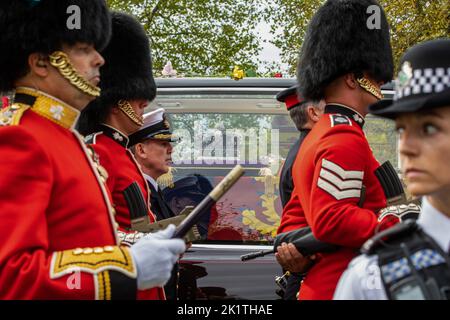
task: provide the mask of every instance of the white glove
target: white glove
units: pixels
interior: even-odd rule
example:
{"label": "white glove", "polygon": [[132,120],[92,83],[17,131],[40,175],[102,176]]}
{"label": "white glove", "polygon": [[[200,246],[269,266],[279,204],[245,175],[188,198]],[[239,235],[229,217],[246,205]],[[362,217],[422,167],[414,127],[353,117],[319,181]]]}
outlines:
{"label": "white glove", "polygon": [[175,225],[169,225],[166,229],[158,232],[148,234],[141,239],[130,248],[131,253],[135,262],[137,269],[137,279],[138,289],[143,290],[155,287],[162,287],[169,279],[174,265],[178,259],[180,254],[186,250],[185,242],[181,239],[170,239],[175,230]]}

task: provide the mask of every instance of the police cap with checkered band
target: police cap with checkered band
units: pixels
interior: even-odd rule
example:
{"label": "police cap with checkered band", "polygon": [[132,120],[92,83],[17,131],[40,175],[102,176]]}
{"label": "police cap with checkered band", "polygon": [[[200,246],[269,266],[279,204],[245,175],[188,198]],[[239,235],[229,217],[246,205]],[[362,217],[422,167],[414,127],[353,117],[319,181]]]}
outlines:
{"label": "police cap with checkered band", "polygon": [[450,39],[446,38],[423,42],[409,49],[402,58],[398,75],[395,86],[395,94],[393,99],[380,101],[370,106],[369,112],[375,115],[393,119],[397,117],[400,113],[421,111],[425,112],[429,109],[450,106]]}

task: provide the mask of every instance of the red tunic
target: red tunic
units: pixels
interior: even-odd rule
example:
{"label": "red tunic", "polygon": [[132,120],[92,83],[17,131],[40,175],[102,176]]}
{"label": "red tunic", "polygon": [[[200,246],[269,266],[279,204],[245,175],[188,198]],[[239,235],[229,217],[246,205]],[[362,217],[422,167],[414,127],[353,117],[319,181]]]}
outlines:
{"label": "red tunic", "polygon": [[[304,218],[318,240],[342,246],[337,252],[320,254],[316,263],[308,272],[302,284],[299,299],[332,299],[338,280],[352,258],[356,256],[358,248],[373,235],[377,224],[377,212],[386,206],[386,199],[382,188],[373,171],[380,166],[373,155],[362,128],[364,120],[354,111],[344,106],[328,105],[325,114],[315,126],[305,140],[294,164],[293,175],[295,188],[293,194],[291,206],[296,201],[300,201],[304,211]],[[302,224],[302,213],[300,212],[297,223]]]}
{"label": "red tunic", "polygon": [[292,196],[286,205],[283,209],[282,217],[277,232],[279,234],[285,232],[296,230],[300,228],[303,228],[308,226],[304,212],[298,197],[298,193],[293,192]]}
{"label": "red tunic", "polygon": [[[156,221],[154,215],[150,209],[150,202],[149,198],[150,194],[149,188],[140,168],[131,152],[127,149],[128,137],[123,134],[119,131],[109,126],[103,125],[103,131],[94,134],[87,139],[88,143],[93,147],[101,165],[105,168],[108,173],[108,177],[106,183],[112,195],[112,200],[116,213],[116,219],[119,225],[119,230],[126,233],[131,232],[135,232],[131,228],[131,221],[129,208],[124,196],[123,191],[134,182],[137,182],[148,207],[148,213],[151,222]],[[151,293],[145,298],[154,299],[165,299],[164,293],[162,288],[155,288],[148,291]]]}
{"label": "red tunic", "polygon": [[[0,299],[100,299],[118,297],[136,298],[136,271],[128,248],[120,247],[108,192],[102,183],[95,165],[80,136],[73,128],[79,112],[60,101],[33,90],[24,88],[16,90],[16,104],[0,112],[0,262]],[[122,287],[126,287],[129,295],[123,295]]]}

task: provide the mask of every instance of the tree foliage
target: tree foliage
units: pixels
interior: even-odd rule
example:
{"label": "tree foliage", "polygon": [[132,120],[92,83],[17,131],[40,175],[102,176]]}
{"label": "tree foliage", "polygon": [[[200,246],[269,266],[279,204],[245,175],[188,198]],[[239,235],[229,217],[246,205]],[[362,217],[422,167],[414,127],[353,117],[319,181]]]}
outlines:
{"label": "tree foliage", "polygon": [[271,26],[271,31],[274,35],[274,38],[271,42],[281,50],[281,55],[282,61],[290,66],[289,72],[294,76],[299,51],[302,43],[305,36],[307,27],[310,20],[321,4],[325,2],[324,0],[274,0],[267,3],[264,13],[264,18]]}
{"label": "tree foliage", "polygon": [[398,64],[403,53],[410,47],[418,43],[428,40],[437,38],[450,36],[450,2],[446,0],[380,0],[380,4],[384,7],[391,27],[391,41],[394,57],[398,69]]}
{"label": "tree foliage", "polygon": [[[450,36],[450,27],[449,0],[378,0],[384,9],[391,27],[391,39],[394,57],[397,67],[401,56],[409,47],[426,40]],[[281,30],[272,42],[280,48],[283,62],[291,66],[290,72],[294,75],[297,62],[298,54],[303,41],[309,20],[325,0],[275,0],[270,2],[265,12],[265,20],[272,24],[272,33]]]}
{"label": "tree foliage", "polygon": [[260,49],[259,35],[254,32],[261,16],[259,7],[256,0],[146,0],[108,0],[109,6],[113,9],[132,13],[142,22],[150,38],[153,58],[153,67],[155,71],[161,71],[167,61],[171,61],[174,68],[179,73],[183,73],[187,75],[230,75],[235,64],[244,69],[256,69],[257,63],[256,58]]}

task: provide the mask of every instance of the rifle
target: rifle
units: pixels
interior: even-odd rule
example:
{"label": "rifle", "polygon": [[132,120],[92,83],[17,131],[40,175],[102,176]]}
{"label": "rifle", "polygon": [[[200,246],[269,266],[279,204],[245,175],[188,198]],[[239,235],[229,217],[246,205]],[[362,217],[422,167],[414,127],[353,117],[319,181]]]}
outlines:
{"label": "rifle", "polygon": [[[179,225],[190,213],[194,208],[191,206],[186,206],[179,215],[166,219],[161,220],[151,223],[149,218],[147,206],[140,188],[136,182],[134,182],[122,192],[127,203],[130,212],[131,224],[132,230],[144,233],[152,233],[166,228],[170,224]],[[186,242],[191,242],[200,239],[201,237],[196,226],[193,226],[186,234],[184,238]]]}
{"label": "rifle", "polygon": [[277,235],[274,241],[273,249],[265,250],[260,251],[247,254],[241,256],[241,261],[247,261],[270,254],[276,253],[278,247],[284,242],[288,243],[292,243],[303,256],[309,256],[316,253],[321,252],[332,252],[338,249],[338,246],[319,241],[314,236],[312,232],[310,227],[306,227],[295,230],[289,232],[285,232]]}

